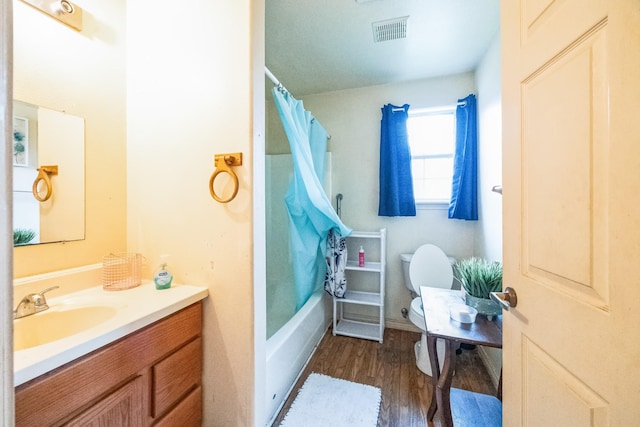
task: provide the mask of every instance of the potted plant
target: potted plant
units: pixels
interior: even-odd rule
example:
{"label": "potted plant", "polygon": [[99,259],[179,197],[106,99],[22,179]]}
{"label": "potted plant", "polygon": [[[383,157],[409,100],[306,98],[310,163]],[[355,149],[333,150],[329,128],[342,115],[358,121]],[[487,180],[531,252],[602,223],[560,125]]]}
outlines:
{"label": "potted plant", "polygon": [[496,316],[501,314],[501,307],[496,303],[490,299],[490,292],[502,292],[502,264],[496,261],[492,262],[482,258],[472,257],[460,261],[455,264],[456,276],[461,283],[465,301],[466,304],[476,309],[478,313],[486,315],[490,321]]}
{"label": "potted plant", "polygon": [[28,229],[19,228],[14,230],[14,246],[26,245],[30,242],[36,237],[36,233],[34,230]]}

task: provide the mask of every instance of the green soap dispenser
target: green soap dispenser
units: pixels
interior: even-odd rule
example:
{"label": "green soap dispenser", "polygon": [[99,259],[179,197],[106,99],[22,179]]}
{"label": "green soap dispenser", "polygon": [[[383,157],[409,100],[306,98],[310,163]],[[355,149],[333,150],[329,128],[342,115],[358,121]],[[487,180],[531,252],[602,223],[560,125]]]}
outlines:
{"label": "green soap dispenser", "polygon": [[154,276],[154,281],[156,289],[161,290],[170,288],[173,279],[173,275],[168,271],[166,267],[167,267],[166,256],[161,256],[162,261],[159,268],[156,272]]}

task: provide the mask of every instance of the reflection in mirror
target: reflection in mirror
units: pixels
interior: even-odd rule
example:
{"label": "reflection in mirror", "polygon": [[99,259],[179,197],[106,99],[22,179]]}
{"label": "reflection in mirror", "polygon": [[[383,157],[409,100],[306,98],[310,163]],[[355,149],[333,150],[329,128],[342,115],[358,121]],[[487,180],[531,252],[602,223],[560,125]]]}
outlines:
{"label": "reflection in mirror", "polygon": [[[14,246],[85,239],[85,224],[84,119],[76,116],[15,100],[13,105],[14,113],[13,152],[14,156],[13,177],[13,204]],[[37,173],[47,165],[47,180]],[[57,174],[52,172],[53,166],[57,166]],[[50,192],[50,197],[43,197]]]}

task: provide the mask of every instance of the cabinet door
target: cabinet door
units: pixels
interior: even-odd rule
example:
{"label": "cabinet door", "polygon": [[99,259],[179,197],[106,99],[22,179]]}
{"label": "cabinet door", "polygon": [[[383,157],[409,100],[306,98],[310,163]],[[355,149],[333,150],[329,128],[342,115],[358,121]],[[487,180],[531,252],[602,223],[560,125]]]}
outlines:
{"label": "cabinet door", "polygon": [[85,427],[114,426],[127,426],[132,427],[143,426],[143,416],[144,412],[143,395],[144,392],[142,376],[138,376],[117,390],[95,404],[76,418],[66,425],[70,427],[81,426]]}
{"label": "cabinet door", "polygon": [[155,427],[172,427],[176,426],[185,427],[200,427],[202,424],[202,388],[199,386],[190,393],[174,408],[166,415],[153,426]]}

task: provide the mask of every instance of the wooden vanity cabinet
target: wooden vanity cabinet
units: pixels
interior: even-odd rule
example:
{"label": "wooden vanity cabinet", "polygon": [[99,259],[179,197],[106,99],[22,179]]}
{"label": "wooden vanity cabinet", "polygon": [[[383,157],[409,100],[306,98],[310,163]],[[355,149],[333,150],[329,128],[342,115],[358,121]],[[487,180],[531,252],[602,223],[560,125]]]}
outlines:
{"label": "wooden vanity cabinet", "polygon": [[200,426],[202,421],[202,303],[198,302],[121,339],[17,387],[16,392],[16,426],[182,426]]}

